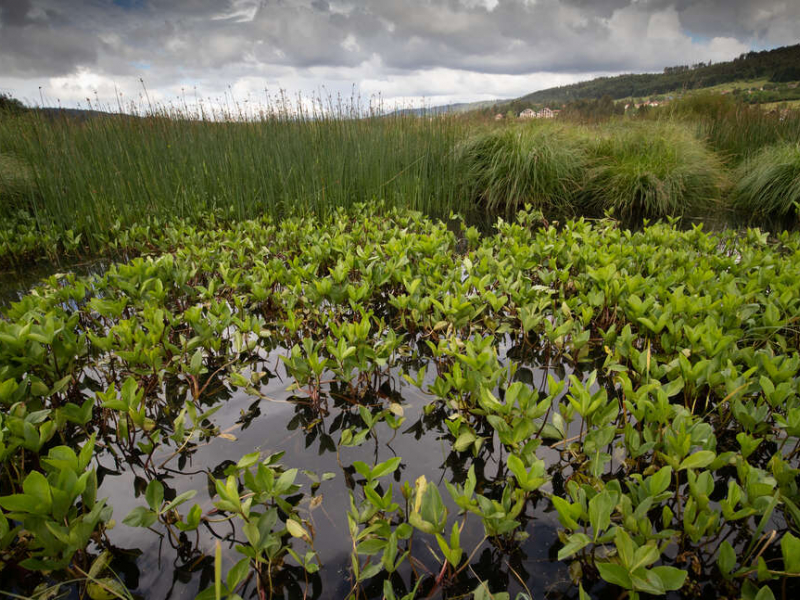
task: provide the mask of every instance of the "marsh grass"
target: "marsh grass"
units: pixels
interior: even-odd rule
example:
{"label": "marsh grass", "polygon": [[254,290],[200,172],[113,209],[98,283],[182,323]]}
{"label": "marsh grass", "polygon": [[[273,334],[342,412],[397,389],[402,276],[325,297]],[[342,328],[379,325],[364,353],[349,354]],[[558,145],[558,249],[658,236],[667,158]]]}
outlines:
{"label": "marsh grass", "polygon": [[586,151],[579,143],[574,128],[567,128],[547,123],[532,123],[510,128],[497,129],[476,135],[461,145],[458,151],[460,176],[467,198],[492,213],[512,214],[527,203],[540,210],[572,212],[586,165]]}
{"label": "marsh grass", "polygon": [[706,209],[719,198],[725,182],[724,171],[720,160],[697,139],[689,129],[679,124],[660,122],[643,123],[619,123],[603,127],[589,143],[590,164],[583,189],[583,202],[588,208],[599,212],[613,209],[617,215],[624,217],[656,217],[677,216]]}
{"label": "marsh grass", "polygon": [[[538,121],[497,126],[461,116],[422,116],[373,108],[362,110],[356,102],[281,100],[263,110],[233,108],[218,112],[171,107],[130,114],[82,113],[82,118],[67,118],[36,110],[0,120],[0,253],[30,256],[36,243],[18,240],[18,231],[50,240],[55,247],[81,246],[74,251],[92,253],[104,248],[115,233],[156,218],[162,224],[177,219],[200,225],[251,218],[265,213],[275,216],[330,213],[333,209],[376,200],[442,217],[457,212],[469,218],[513,213],[528,203],[546,212],[572,215],[613,210],[623,218],[676,216],[714,206],[726,189],[729,169],[765,145],[800,143],[800,117],[772,115],[723,97],[694,96],[636,121],[625,119],[589,126]],[[788,199],[775,193],[760,212],[769,214]],[[756,206],[760,201],[756,194],[740,191],[738,203]],[[758,185],[767,190],[767,164]]]}
{"label": "marsh grass", "polygon": [[743,161],[759,152],[764,147],[784,142],[800,143],[800,115],[796,110],[784,114],[777,110],[768,111],[758,106],[745,104],[731,97],[714,94],[700,94],[687,97],[671,105],[666,112],[656,113],[656,117],[682,121],[695,128],[697,137],[706,141],[711,148],[718,152],[723,160],[729,165],[734,167]]}
{"label": "marsh grass", "polygon": [[[0,121],[0,147],[18,157],[18,162],[27,165],[33,185],[23,195],[24,205],[42,227],[53,223],[91,234],[110,229],[118,220],[124,227],[150,216],[200,218],[211,211],[236,220],[267,213],[277,215],[329,212],[333,208],[376,199],[441,216],[464,206],[457,203],[453,148],[466,134],[467,126],[455,119],[373,114],[355,119],[345,107],[340,112],[295,110],[290,113],[271,113],[244,120],[182,118],[181,114],[136,117],[117,115],[98,116],[80,121],[69,119],[51,119],[35,114]],[[0,217],[10,218],[10,205],[0,206]]]}
{"label": "marsh grass", "polygon": [[2,212],[13,213],[18,211],[24,207],[26,199],[30,197],[34,191],[31,169],[22,161],[9,154],[0,154],[0,205]]}
{"label": "marsh grass", "polygon": [[736,171],[736,182],[733,192],[733,203],[736,208],[755,216],[768,217],[784,217],[798,214],[800,201],[800,143],[782,143],[763,149],[753,157],[743,162]]}

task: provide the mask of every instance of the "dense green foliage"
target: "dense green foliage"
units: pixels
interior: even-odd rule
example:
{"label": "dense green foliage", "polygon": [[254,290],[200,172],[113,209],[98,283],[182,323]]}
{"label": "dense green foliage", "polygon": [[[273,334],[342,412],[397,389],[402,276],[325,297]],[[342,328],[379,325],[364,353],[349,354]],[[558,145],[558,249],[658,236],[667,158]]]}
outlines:
{"label": "dense green foliage", "polygon": [[[462,242],[447,227],[417,214],[363,206],[325,218],[243,221],[228,229],[182,232],[175,252],[113,266],[103,277],[54,279],[8,309],[0,322],[0,487],[0,556],[22,572],[48,571],[49,582],[87,572],[108,589],[120,586],[105,570],[117,549],[107,538],[143,526],[188,546],[187,556],[213,546],[214,535],[239,553],[226,570],[217,544],[216,581],[202,598],[301,594],[319,570],[308,506],[327,501],[313,491],[328,476],[312,473],[310,489],[288,455],[251,453],[224,467],[190,464],[204,474],[189,488],[173,489],[170,483],[203,442],[223,443],[215,420],[220,390],[237,389],[269,416],[273,406],[262,390],[265,357],[275,352],[308,420],[305,431],[316,432],[329,409],[341,415],[323,434],[333,435],[341,473],[350,498],[348,511],[332,517],[348,522],[350,562],[343,568],[355,597],[395,597],[395,584],[430,595],[466,578],[479,548],[507,557],[523,541],[543,511],[555,511],[561,526],[556,560],[572,564],[571,575],[593,596],[601,581],[631,593],[699,592],[704,584],[720,596],[770,598],[798,574],[800,391],[798,343],[800,236],[787,233],[772,241],[757,230],[712,234],[660,224],[632,233],[609,221],[571,221],[562,228],[536,226],[540,216],[520,210],[516,224],[500,222],[491,237],[465,227]],[[450,457],[414,483],[403,479],[403,457],[368,463],[350,458],[360,445],[383,447],[399,435],[418,435],[428,427],[443,437]],[[105,503],[93,456],[138,473],[139,505],[125,517]],[[416,425],[398,430],[410,416],[399,374],[429,398]],[[403,566],[429,559],[433,553],[441,573],[417,576]],[[464,547],[462,532],[473,526],[482,532],[476,548]],[[298,571],[292,589],[282,575]]]}
{"label": "dense green foliage", "polygon": [[783,216],[800,214],[800,143],[784,143],[766,148],[752,158],[743,162],[737,170],[735,176],[734,203],[737,207],[754,215],[762,215]]}

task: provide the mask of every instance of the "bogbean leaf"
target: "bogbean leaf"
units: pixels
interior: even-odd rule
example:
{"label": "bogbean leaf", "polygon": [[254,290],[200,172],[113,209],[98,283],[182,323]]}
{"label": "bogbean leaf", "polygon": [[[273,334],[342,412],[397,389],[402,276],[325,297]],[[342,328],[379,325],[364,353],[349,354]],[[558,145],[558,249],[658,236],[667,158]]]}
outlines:
{"label": "bogbean leaf", "polygon": [[132,527],[149,527],[157,521],[157,515],[155,512],[141,506],[135,508],[123,519],[123,523]]}
{"label": "bogbean leaf", "polygon": [[603,531],[610,525],[611,514],[617,502],[616,494],[606,489],[594,496],[589,502],[589,518],[594,534],[593,540],[596,542],[600,534]]}
{"label": "bogbean leaf", "polygon": [[593,541],[588,536],[580,532],[575,532],[567,538],[567,542],[558,553],[558,559],[559,561],[567,559],[591,543]]}
{"label": "bogbean leaf", "polygon": [[692,453],[684,459],[680,464],[679,470],[694,469],[700,469],[705,467],[712,463],[716,456],[714,452],[705,450]]}
{"label": "bogbean leaf", "polygon": [[800,539],[788,532],[783,535],[780,543],[784,565],[784,570],[789,573],[800,574]]}

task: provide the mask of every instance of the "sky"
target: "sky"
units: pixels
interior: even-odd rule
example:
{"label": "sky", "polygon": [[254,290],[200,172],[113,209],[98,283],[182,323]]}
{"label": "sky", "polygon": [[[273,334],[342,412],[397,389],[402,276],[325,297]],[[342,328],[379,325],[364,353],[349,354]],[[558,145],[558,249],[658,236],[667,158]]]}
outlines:
{"label": "sky", "polygon": [[537,90],[607,75],[635,72],[660,72],[665,66],[729,60],[744,52],[800,43],[800,0],[0,0],[0,93],[8,93],[30,104],[73,107],[157,104],[168,107],[201,100],[254,107],[284,91],[289,96],[361,97],[362,104],[378,97],[387,104],[428,105],[517,97]]}

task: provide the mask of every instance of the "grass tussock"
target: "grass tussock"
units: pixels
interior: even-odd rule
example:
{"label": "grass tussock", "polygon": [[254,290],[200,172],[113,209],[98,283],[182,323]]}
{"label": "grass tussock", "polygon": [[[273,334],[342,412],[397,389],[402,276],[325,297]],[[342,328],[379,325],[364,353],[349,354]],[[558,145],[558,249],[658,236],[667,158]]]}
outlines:
{"label": "grass tussock", "polygon": [[586,166],[586,153],[574,132],[551,124],[532,124],[526,126],[498,129],[477,135],[463,144],[458,152],[460,176],[467,197],[492,213],[513,213],[526,204],[545,210],[570,211],[573,207]]}
{"label": "grass tussock", "polygon": [[602,211],[612,209],[622,217],[653,217],[680,216],[687,212],[706,208],[719,197],[725,180],[721,163],[687,128],[674,124],[653,122],[641,124],[616,124],[605,127],[590,145],[591,167],[587,172],[583,195],[584,202],[591,209]]}
{"label": "grass tussock", "polygon": [[735,207],[750,214],[767,217],[782,217],[800,213],[800,143],[782,143],[762,149],[757,155],[741,164],[736,172],[736,182],[733,193],[733,202]]}

